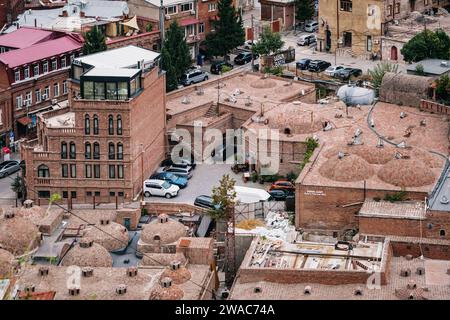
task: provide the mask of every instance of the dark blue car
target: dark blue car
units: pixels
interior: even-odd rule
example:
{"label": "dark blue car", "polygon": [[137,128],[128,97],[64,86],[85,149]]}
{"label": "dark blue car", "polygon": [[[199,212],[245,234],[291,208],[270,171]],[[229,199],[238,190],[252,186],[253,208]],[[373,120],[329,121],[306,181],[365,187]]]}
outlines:
{"label": "dark blue car", "polygon": [[152,175],[149,179],[155,179],[168,181],[168,182],[181,188],[185,188],[187,186],[188,182],[186,178],[178,176],[169,172],[160,172],[162,173],[157,173]]}

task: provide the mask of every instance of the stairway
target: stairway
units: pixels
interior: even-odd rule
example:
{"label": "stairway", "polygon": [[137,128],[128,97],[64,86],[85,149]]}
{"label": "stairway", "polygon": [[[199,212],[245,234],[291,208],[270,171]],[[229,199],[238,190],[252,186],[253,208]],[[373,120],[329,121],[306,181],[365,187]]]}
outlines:
{"label": "stairway", "polygon": [[351,48],[343,47],[345,48],[340,48],[336,49],[336,54],[339,56],[348,57],[352,57],[352,58],[356,57],[356,55],[352,50]]}
{"label": "stairway", "polygon": [[205,114],[204,117],[209,118],[216,117],[218,116],[216,108],[218,107],[214,104],[212,104]]}

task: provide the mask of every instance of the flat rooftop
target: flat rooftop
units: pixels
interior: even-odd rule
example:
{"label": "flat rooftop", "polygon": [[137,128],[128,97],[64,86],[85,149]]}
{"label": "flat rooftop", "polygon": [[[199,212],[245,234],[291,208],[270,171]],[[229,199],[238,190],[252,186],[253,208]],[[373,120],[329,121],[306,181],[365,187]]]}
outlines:
{"label": "flat rooftop", "polygon": [[80,57],[73,60],[99,68],[116,69],[136,67],[139,61],[144,61],[144,64],[152,64],[160,55],[159,53],[149,50],[132,45],[118,48]]}
{"label": "flat rooftop", "polygon": [[339,270],[360,271],[380,267],[383,253],[383,242],[359,242],[353,245],[353,249],[347,250],[345,246],[342,250],[336,248],[334,244],[310,242],[301,242],[292,244],[278,240],[264,240],[261,238],[255,240],[249,250],[251,258],[245,266],[246,259],[241,267],[253,269],[269,268],[286,269],[321,270]]}
{"label": "flat rooftop", "polygon": [[[243,109],[255,111],[264,108],[270,108],[279,104],[283,101],[289,101],[302,94],[302,92],[307,93],[315,89],[314,85],[307,83],[275,77],[266,78],[262,75],[257,73],[252,73],[231,71],[230,74],[224,75],[219,82],[211,80],[195,86],[196,90],[191,87],[188,87],[175,91],[167,96],[166,106],[168,115],[172,115],[212,102],[216,103],[219,94],[219,103],[224,104],[233,105]],[[182,103],[187,100],[190,103]]]}
{"label": "flat rooftop", "polygon": [[[412,64],[407,66],[407,71],[416,72],[416,68],[419,64],[423,66],[424,72],[428,74],[441,75],[450,72],[450,60],[432,59],[425,59],[423,60]],[[443,62],[445,62],[445,65],[443,65]]]}
{"label": "flat rooftop", "polygon": [[439,183],[436,187],[433,194],[430,198],[428,202],[429,209],[434,211],[450,211],[450,165],[445,171],[442,176],[442,178]]}
{"label": "flat rooftop", "polygon": [[[450,266],[450,261],[444,260],[419,259],[407,260],[403,257],[392,257],[389,266],[387,285],[383,285],[378,288],[369,289],[367,286],[359,284],[328,285],[313,283],[299,283],[293,284],[277,283],[265,281],[251,282],[242,282],[239,275],[230,293],[230,299],[235,300],[328,300],[395,300],[408,298],[411,293],[417,298],[423,297],[427,299],[440,300],[450,300],[450,291],[448,287],[450,283],[450,276],[446,274],[447,270]],[[407,277],[400,276],[400,271],[405,268],[411,268],[411,276]],[[415,272],[419,267],[425,269],[425,275],[419,275]],[[408,290],[407,285],[412,283],[416,283],[416,289]],[[310,294],[303,294],[306,285],[311,287]],[[355,289],[362,289],[362,295],[355,295]]]}
{"label": "flat rooftop", "polygon": [[[430,192],[438,180],[441,174],[448,156],[448,123],[446,117],[421,111],[415,108],[379,102],[374,106],[349,107],[347,116],[345,107],[339,104],[318,106],[303,104],[299,106],[298,114],[303,120],[299,127],[308,129],[306,121],[308,119],[310,129],[308,133],[300,132],[299,140],[306,136],[318,138],[319,146],[310,162],[299,176],[296,182],[303,185],[360,188],[388,190],[400,190]],[[327,132],[321,129],[327,121],[333,128]],[[381,141],[384,147],[376,147]],[[405,117],[399,117],[402,111]],[[301,116],[304,112],[309,116]],[[277,109],[281,114],[283,109]],[[295,127],[291,129],[295,132]]]}
{"label": "flat rooftop", "polygon": [[396,202],[382,201],[384,200],[377,201],[366,199],[363,204],[359,212],[359,216],[369,217],[392,218],[422,219],[425,219],[426,213],[426,208],[424,202],[414,201],[406,201]]}
{"label": "flat rooftop", "polygon": [[66,113],[48,118],[44,120],[48,128],[73,128],[75,125],[75,113],[73,112],[66,112]]}
{"label": "flat rooftop", "polygon": [[136,75],[140,70],[141,69],[131,69],[123,68],[119,69],[111,68],[99,68],[97,67],[90,70],[83,74],[83,77],[95,76],[96,78],[97,76],[104,77],[123,77],[130,78]]}

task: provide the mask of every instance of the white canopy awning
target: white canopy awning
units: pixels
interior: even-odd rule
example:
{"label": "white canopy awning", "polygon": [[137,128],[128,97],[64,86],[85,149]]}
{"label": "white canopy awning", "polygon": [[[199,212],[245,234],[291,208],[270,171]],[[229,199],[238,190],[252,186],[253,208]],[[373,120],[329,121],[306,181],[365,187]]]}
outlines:
{"label": "white canopy awning", "polygon": [[137,16],[134,16],[133,18],[125,22],[120,22],[120,24],[124,25],[136,30],[139,30],[139,27],[137,23]]}
{"label": "white canopy awning", "polygon": [[236,197],[236,201],[238,202],[245,203],[256,203],[258,202],[267,200],[270,196],[270,194],[264,190],[256,188],[245,187],[239,186],[235,186]]}

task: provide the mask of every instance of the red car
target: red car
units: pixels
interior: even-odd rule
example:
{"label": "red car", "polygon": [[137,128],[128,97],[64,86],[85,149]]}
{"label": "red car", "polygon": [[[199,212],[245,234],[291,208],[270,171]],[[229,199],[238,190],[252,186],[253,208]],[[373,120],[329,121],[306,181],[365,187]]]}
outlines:
{"label": "red car", "polygon": [[292,182],[285,180],[279,180],[275,182],[274,182],[269,189],[269,191],[276,189],[280,190],[293,191],[291,192],[295,191],[295,186]]}

